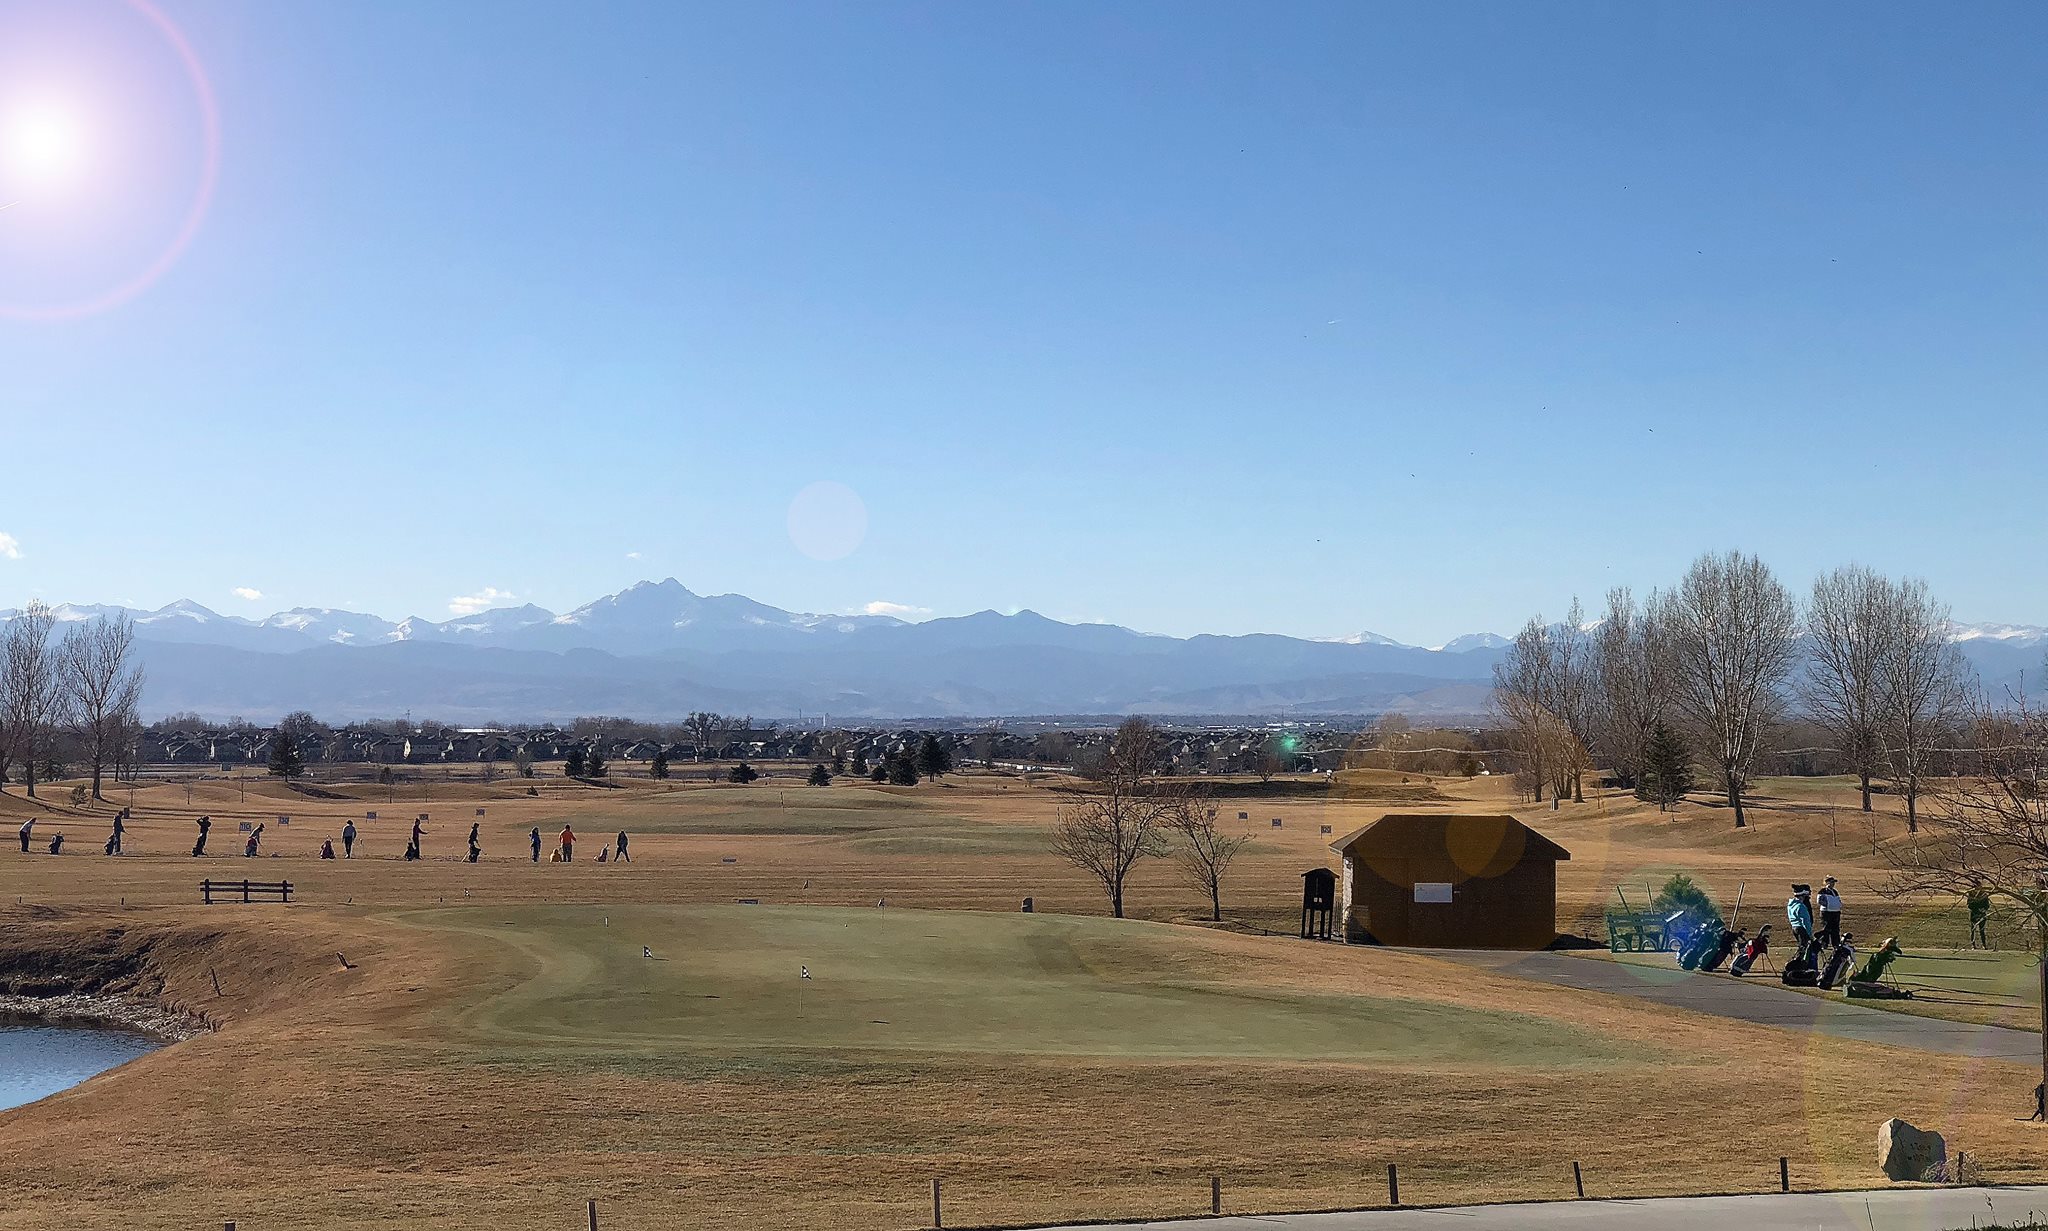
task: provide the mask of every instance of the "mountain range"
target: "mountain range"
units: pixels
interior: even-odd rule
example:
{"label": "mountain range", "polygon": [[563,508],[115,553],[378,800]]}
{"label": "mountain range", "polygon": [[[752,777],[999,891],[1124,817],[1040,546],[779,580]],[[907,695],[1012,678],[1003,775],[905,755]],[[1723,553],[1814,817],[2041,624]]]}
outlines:
{"label": "mountain range", "polygon": [[[1509,641],[1494,633],[1467,634],[1435,647],[1409,646],[1369,631],[1315,640],[1273,635],[1168,637],[1105,624],[1069,624],[1031,612],[983,612],[914,623],[883,615],[824,615],[789,612],[740,595],[699,595],[672,579],[638,584],[560,615],[532,605],[489,609],[440,621],[301,607],[259,619],[225,615],[185,600],[151,611],[65,603],[54,610],[64,623],[124,611],[135,623],[150,716],[179,712],[263,720],[302,708],[333,722],[413,713],[453,722],[547,720],[602,713],[665,721],[702,708],[781,719],[824,715],[851,720],[1144,713],[1169,716],[1328,716],[1392,711],[1447,720],[1484,713],[1491,673]],[[2048,628],[1989,624],[1958,626],[1957,642],[1986,683],[2008,683],[2041,664]]]}

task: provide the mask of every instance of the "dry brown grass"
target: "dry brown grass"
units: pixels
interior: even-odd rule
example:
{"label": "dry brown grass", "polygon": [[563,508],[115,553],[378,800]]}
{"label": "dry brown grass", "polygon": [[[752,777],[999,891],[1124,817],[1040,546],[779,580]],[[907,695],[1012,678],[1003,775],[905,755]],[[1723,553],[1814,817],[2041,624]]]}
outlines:
{"label": "dry brown grass", "polygon": [[[1101,913],[1096,890],[1031,843],[1052,812],[1046,792],[1012,781],[966,779],[909,791],[864,786],[593,790],[550,781],[536,800],[518,783],[436,786],[391,804],[285,800],[254,783],[245,810],[232,786],[139,791],[132,857],[103,859],[104,816],[59,818],[79,853],[56,860],[0,848],[0,921],[10,944],[49,947],[107,938],[145,950],[170,999],[203,1009],[227,1026],[0,1119],[0,1226],[182,1228],[235,1218],[243,1228],[572,1226],[587,1197],[599,1198],[609,1227],[753,1226],[912,1227],[928,1220],[929,1179],[946,1178],[949,1221],[963,1225],[1203,1212],[1209,1174],[1223,1175],[1229,1209],[1313,1208],[1383,1201],[1385,1163],[1398,1161],[1409,1202],[1566,1197],[1575,1158],[1595,1195],[1771,1189],[1783,1153],[1800,1188],[1871,1184],[1874,1126],[1894,1113],[1940,1128],[1999,1180],[2043,1179],[2038,1131],[2009,1118],[2033,1080],[2021,1066],[1915,1054],[1779,1032],[1469,972],[1419,957],[1193,929],[1174,932],[1191,972],[1249,994],[1382,988],[1425,1003],[1482,1008],[1602,1040],[1622,1059],[1590,1065],[1533,1053],[1421,1064],[1375,1055],[1371,1041],[1321,1062],[983,1054],[883,1055],[857,1048],[711,1055],[680,1040],[674,1055],[609,1055],[569,1041],[547,1062],[480,1059],[485,1016],[534,976],[530,956],[477,931],[438,925],[426,907],[520,903],[794,903],[1011,910],[1029,893],[1042,910]],[[1566,922],[1596,911],[1616,883],[1686,869],[1723,892],[1744,878],[1759,911],[1777,911],[1782,881],[1835,871],[1860,909],[1878,864],[1806,798],[1761,808],[1752,831],[1737,835],[1720,811],[1691,807],[1672,820],[1611,797],[1554,814],[1514,807],[1495,782],[1437,782],[1452,807],[1515,811],[1574,851],[1562,881]],[[1242,801],[1259,836],[1228,897],[1233,912],[1257,925],[1292,930],[1302,868],[1328,861],[1323,824],[1339,835],[1386,810],[1384,800]],[[567,817],[592,841],[621,825],[635,833],[633,865],[531,866],[523,840],[530,825],[551,835]],[[189,859],[191,816],[213,813],[217,851],[239,849],[233,821],[291,811],[295,824],[266,834],[279,859]],[[196,880],[246,874],[297,881],[305,905],[198,908]],[[366,861],[326,865],[309,856],[363,806],[383,813]],[[1195,906],[1162,866],[1145,870],[1134,894],[1141,913],[1171,919]],[[427,864],[398,862],[401,829],[420,810],[434,811]],[[484,865],[455,860],[479,796],[488,807]]]}

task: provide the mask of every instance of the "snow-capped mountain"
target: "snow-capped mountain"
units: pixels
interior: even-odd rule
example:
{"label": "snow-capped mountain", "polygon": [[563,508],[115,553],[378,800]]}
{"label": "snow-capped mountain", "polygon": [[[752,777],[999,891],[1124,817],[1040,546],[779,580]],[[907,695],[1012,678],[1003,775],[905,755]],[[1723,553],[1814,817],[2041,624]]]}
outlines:
{"label": "snow-capped mountain", "polygon": [[1952,626],[1951,640],[1960,643],[1975,641],[1994,641],[2017,646],[2029,646],[2048,640],[2048,627],[2029,625],[1990,623],[1958,623]]}
{"label": "snow-capped mountain", "polygon": [[311,608],[296,608],[275,614],[257,622],[259,627],[279,629],[294,632],[316,640],[346,645],[377,644],[394,638],[397,626],[381,617],[335,609]]}
{"label": "snow-capped mountain", "polygon": [[[1511,640],[1493,633],[1468,633],[1429,650],[1367,632],[1313,640],[1274,635],[1170,637],[1104,624],[1070,624],[1029,611],[987,611],[910,623],[888,616],[789,612],[737,594],[700,595],[672,579],[638,584],[560,615],[534,605],[496,608],[439,621],[416,617],[394,623],[374,614],[300,607],[258,620],[226,615],[185,600],[151,611],[68,603],[52,611],[64,623],[124,612],[133,619],[148,679],[146,710],[260,718],[304,708],[334,720],[390,715],[408,707],[446,719],[560,718],[604,711],[665,720],[703,707],[775,717],[823,711],[843,717],[1144,713],[1166,715],[1360,714],[1396,709],[1413,715],[1473,719],[1485,712],[1492,670]],[[1962,651],[1987,687],[2002,687],[2042,668],[2048,627],[1970,623],[1956,629]]]}
{"label": "snow-capped mountain", "polygon": [[547,625],[558,617],[551,612],[532,603],[516,607],[494,608],[440,622],[428,621],[419,617],[410,617],[393,627],[390,639],[409,641],[448,641],[478,644],[503,643],[525,631]]}
{"label": "snow-capped mountain", "polygon": [[1407,644],[1380,634],[1369,631],[1361,631],[1352,634],[1319,638],[1314,639],[1320,643],[1354,645],[1368,644],[1392,646],[1403,646]]}
{"label": "snow-capped mountain", "polygon": [[735,594],[700,596],[672,578],[658,582],[645,582],[508,635],[505,642],[523,647],[553,649],[584,648],[619,653],[647,653],[680,648],[723,649],[774,637],[814,634],[849,634],[868,628],[901,626],[904,622],[889,616],[837,616],[790,612]]}
{"label": "snow-capped mountain", "polygon": [[1495,650],[1504,648],[1512,643],[1513,639],[1492,633],[1470,633],[1455,638],[1435,648],[1438,652],[1453,653],[1462,653],[1475,650]]}

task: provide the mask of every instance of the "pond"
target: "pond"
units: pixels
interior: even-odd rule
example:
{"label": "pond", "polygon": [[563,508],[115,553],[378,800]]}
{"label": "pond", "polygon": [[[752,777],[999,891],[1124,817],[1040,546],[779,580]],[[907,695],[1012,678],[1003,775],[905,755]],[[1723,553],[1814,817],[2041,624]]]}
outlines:
{"label": "pond", "polygon": [[130,1031],[85,1026],[59,1025],[16,1017],[0,1016],[0,1110],[21,1106],[80,1083],[90,1077],[157,1048],[162,1042],[150,1036]]}

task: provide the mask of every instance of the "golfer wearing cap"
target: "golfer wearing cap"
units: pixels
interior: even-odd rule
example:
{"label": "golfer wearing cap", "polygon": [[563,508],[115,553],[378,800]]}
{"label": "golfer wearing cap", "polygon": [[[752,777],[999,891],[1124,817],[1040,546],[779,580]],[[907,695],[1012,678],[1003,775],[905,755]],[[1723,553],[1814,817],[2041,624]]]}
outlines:
{"label": "golfer wearing cap", "polygon": [[1836,877],[1829,876],[1824,879],[1824,885],[1818,896],[1821,915],[1820,936],[1823,944],[1831,948],[1840,945],[1842,902],[1837,887]]}
{"label": "golfer wearing cap", "polygon": [[1792,885],[1793,895],[1788,901],[1786,909],[1788,923],[1795,935],[1798,945],[1793,962],[1803,961],[1813,943],[1813,917],[1810,885],[1802,883]]}

